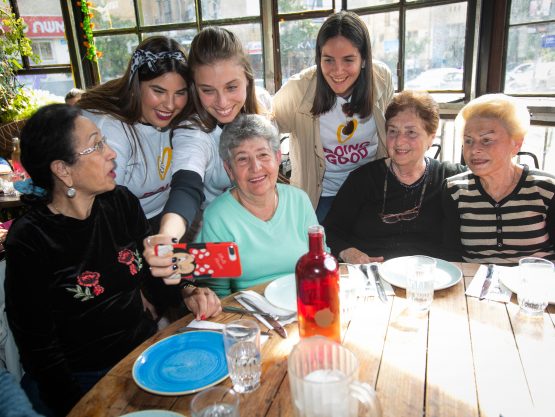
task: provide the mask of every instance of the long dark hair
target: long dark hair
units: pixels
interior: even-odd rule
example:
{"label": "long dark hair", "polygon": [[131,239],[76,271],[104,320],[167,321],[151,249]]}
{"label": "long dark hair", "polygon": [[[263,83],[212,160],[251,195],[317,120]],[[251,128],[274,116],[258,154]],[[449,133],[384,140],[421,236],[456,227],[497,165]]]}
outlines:
{"label": "long dark hair", "polygon": [[[242,113],[253,114],[261,112],[258,105],[255,92],[254,75],[253,69],[247,56],[244,51],[241,41],[233,32],[221,27],[210,26],[202,29],[194,38],[191,44],[189,59],[189,63],[193,77],[193,84],[195,71],[199,66],[206,65],[210,65],[222,60],[234,60],[243,67],[247,82],[247,93],[245,103],[241,111]],[[217,126],[217,120],[204,109],[201,103],[195,88],[190,88],[190,96],[195,105],[200,122],[199,128],[207,132],[211,132]]]}
{"label": "long dark hair", "polygon": [[373,77],[371,44],[367,26],[357,14],[347,11],[341,11],[328,17],[318,32],[316,43],[316,52],[317,80],[316,91],[311,113],[316,116],[327,112],[332,109],[336,102],[336,95],[325,80],[321,67],[322,48],[328,40],[338,36],[342,36],[349,40],[358,50],[361,56],[362,64],[360,75],[354,84],[350,101],[350,111],[359,114],[360,118],[366,118],[372,114],[373,96]]}
{"label": "long dark hair", "polygon": [[[72,166],[77,160],[74,147],[74,132],[76,119],[82,114],[78,107],[64,104],[50,104],[39,109],[25,124],[20,135],[21,159],[22,164],[36,186],[40,187],[47,191],[46,202],[51,201],[54,184],[54,178],[50,166],[53,161],[61,160]],[[30,196],[25,202],[33,202],[36,198]]]}

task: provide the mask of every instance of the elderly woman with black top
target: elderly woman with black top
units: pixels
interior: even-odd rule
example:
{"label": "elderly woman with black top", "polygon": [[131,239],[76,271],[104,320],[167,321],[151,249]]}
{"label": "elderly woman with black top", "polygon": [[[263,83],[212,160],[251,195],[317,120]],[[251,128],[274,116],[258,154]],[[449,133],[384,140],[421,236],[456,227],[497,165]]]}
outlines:
{"label": "elderly woman with black top", "polygon": [[517,99],[501,94],[488,94],[472,100],[460,112],[456,119],[457,131],[463,135],[463,156],[471,171],[446,180],[443,196],[444,210],[448,227],[444,229],[446,246],[459,250],[464,260],[468,262],[504,264],[516,264],[521,257],[533,256],[555,260],[555,175],[518,164],[514,159],[521,147],[530,124],[530,115],[525,105]]}
{"label": "elderly woman with black top", "polygon": [[438,106],[428,93],[405,91],[395,96],[385,112],[386,126],[386,146],[390,157],[371,162],[352,172],[339,191],[330,211],[324,222],[328,244],[335,255],[350,263],[366,263],[401,256],[419,254],[449,258],[441,249],[442,237],[441,186],[444,179],[463,170],[461,165],[436,161],[425,156],[435,136],[439,120]]}
{"label": "elderly woman with black top", "polygon": [[55,104],[41,108],[26,124],[21,134],[21,161],[32,179],[21,188],[26,194],[21,197],[32,204],[32,209],[12,224],[6,243],[7,261],[5,286],[7,315],[26,373],[22,385],[38,387],[41,401],[52,411],[46,415],[65,415],[84,393],[113,366],[157,330],[157,324],[144,309],[143,296],[156,307],[181,300],[178,287],[166,287],[161,280],[153,278],[141,255],[143,239],[149,234],[149,225],[138,199],[125,188],[115,184],[115,153],[94,123],[83,116],[78,108],[62,104]]}

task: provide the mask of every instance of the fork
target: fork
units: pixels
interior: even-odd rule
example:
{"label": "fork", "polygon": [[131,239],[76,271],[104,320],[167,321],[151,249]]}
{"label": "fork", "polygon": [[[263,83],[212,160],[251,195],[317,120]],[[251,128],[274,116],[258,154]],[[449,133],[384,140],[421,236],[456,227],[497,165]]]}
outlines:
{"label": "fork", "polygon": [[261,313],[270,316],[276,320],[281,321],[286,321],[291,319],[297,315],[297,312],[293,312],[286,314],[281,315],[279,314],[272,313],[268,313],[264,311],[254,304],[252,301],[245,297],[241,296],[237,296],[236,298],[241,300],[254,310],[255,313]]}

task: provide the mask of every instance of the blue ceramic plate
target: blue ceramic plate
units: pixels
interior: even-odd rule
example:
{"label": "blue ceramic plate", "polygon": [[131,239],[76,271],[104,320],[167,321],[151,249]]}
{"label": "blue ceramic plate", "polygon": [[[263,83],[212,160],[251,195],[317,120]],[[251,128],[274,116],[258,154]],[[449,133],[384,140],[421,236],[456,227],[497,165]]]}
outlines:
{"label": "blue ceramic plate", "polygon": [[[383,279],[395,286],[406,289],[407,261],[409,257],[398,257],[386,261],[381,265],[379,267],[379,271]],[[434,274],[434,290],[439,290],[447,288],[457,284],[462,278],[462,273],[460,269],[454,265],[446,261],[436,258],[436,268]]]}
{"label": "blue ceramic plate", "polygon": [[146,349],[136,360],[133,367],[133,378],[139,387],[154,394],[174,396],[193,393],[217,384],[227,378],[228,374],[222,334],[208,331],[198,331],[174,335],[160,341]]}
{"label": "blue ceramic plate", "polygon": [[123,415],[123,416],[120,417],[186,417],[182,414],[165,410],[144,410],[142,411],[138,411]]}

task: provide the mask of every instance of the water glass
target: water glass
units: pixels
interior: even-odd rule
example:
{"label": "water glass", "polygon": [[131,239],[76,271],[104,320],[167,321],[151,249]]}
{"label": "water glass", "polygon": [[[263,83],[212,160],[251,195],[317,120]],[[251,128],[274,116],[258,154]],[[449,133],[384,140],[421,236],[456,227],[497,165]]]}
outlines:
{"label": "water glass", "polygon": [[234,390],[239,393],[244,393],[256,390],[260,386],[261,366],[260,335],[260,328],[254,320],[242,319],[228,323],[224,328],[223,333],[225,350],[229,373],[234,386]]}
{"label": "water glass", "polygon": [[234,390],[221,386],[215,386],[207,389],[195,395],[191,403],[191,409],[192,417],[239,417],[239,396]]}
{"label": "water glass", "polygon": [[531,257],[527,257],[519,260],[519,267],[520,283],[517,296],[518,301],[521,311],[532,316],[541,315],[547,306],[548,302],[548,293],[545,288],[549,288],[550,280],[555,279],[554,264],[546,259]]}
{"label": "water glass", "polygon": [[314,336],[309,338],[302,339],[294,348],[288,359],[288,372],[295,417],[353,417],[361,415],[368,417],[381,417],[381,407],[372,386],[358,381],[359,362],[354,353],[340,344],[322,336]]}
{"label": "water glass", "polygon": [[407,264],[408,273],[407,276],[407,285],[406,290],[409,308],[416,311],[428,311],[433,300],[436,262],[436,259],[426,256],[417,255],[411,256]]}

